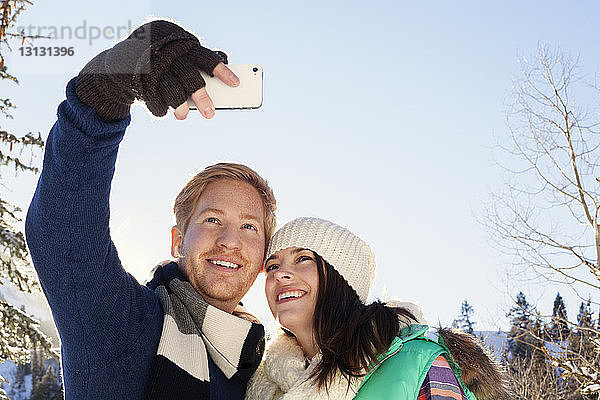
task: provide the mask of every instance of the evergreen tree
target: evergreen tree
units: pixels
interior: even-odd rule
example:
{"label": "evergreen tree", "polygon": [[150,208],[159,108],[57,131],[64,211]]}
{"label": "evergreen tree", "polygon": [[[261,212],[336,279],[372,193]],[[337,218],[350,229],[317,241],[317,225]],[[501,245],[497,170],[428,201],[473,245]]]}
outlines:
{"label": "evergreen tree", "polygon": [[26,391],[25,380],[25,376],[30,373],[29,365],[25,364],[17,364],[16,369],[14,380],[12,380],[9,394],[11,398],[16,399],[20,399],[24,397]]}
{"label": "evergreen tree", "polygon": [[549,329],[548,333],[549,339],[555,341],[559,341],[566,340],[570,332],[568,324],[567,313],[563,298],[558,292],[554,301],[552,319]]}
{"label": "evergreen tree", "polygon": [[543,339],[544,333],[544,323],[539,316],[535,316],[531,326],[528,331],[527,344],[530,349],[530,366],[535,369],[544,370],[546,369],[547,359],[542,349],[545,348],[545,343]]}
{"label": "evergreen tree", "polygon": [[56,374],[52,365],[49,365],[44,374],[41,380],[34,385],[30,400],[58,400],[62,398],[61,388],[58,383]]}
{"label": "evergreen tree", "polygon": [[510,377],[510,385],[515,399],[520,400],[538,399],[543,400],[553,400],[557,399],[566,400],[564,396],[565,391],[554,367],[546,360],[543,340],[544,324],[540,317],[536,315],[534,307],[528,303],[524,294],[520,292],[517,296],[516,304],[507,314],[511,322],[511,328],[508,334],[508,350],[505,359]]}
{"label": "evergreen tree", "polygon": [[[578,368],[583,366],[589,370],[593,369],[600,370],[600,360],[593,341],[598,338],[598,332],[595,328],[591,307],[591,300],[590,299],[581,303],[577,317],[577,329],[573,329],[568,340],[567,353],[565,357],[570,363]],[[565,385],[573,394],[568,400],[588,400],[597,399],[597,396],[589,394],[587,395],[582,394],[580,390],[583,382],[579,376],[575,375],[568,375],[564,377]],[[581,360],[587,360],[583,365]]]}
{"label": "evergreen tree", "polygon": [[508,336],[508,350],[510,359],[529,360],[531,355],[531,350],[528,341],[530,341],[529,335],[529,331],[533,324],[531,316],[531,307],[527,301],[524,293],[520,292],[518,293],[516,301],[516,305],[512,307],[507,315],[510,318],[511,326]]}
{"label": "evergreen tree", "polygon": [[[34,275],[30,273],[31,268],[28,258],[28,252],[23,233],[15,227],[21,220],[21,209],[4,198],[0,191],[0,285],[10,283],[22,292],[31,292],[40,288]],[[39,323],[20,309],[4,300],[0,300],[0,330],[3,334],[0,338],[0,363],[10,360],[16,363],[28,363],[31,349],[37,344],[50,352],[51,342],[39,329]],[[35,135],[30,132],[24,135],[15,134],[0,126],[0,177],[6,168],[14,169],[15,173],[28,172],[38,172],[32,161],[27,162],[27,155],[31,153],[30,161],[33,157],[34,151],[38,151],[44,144],[39,133]],[[30,38],[20,33],[12,31],[19,16],[31,2],[27,0],[0,0],[0,81],[10,84],[18,84],[17,78],[9,73],[3,55],[12,40],[19,44]],[[12,118],[10,110],[16,108],[9,98],[0,98],[0,116],[6,119]],[[0,400],[8,399],[7,394],[0,387]],[[6,185],[1,185],[0,189],[6,189]]]}
{"label": "evergreen tree", "polygon": [[508,334],[508,344],[509,362],[525,366],[528,368],[544,368],[545,358],[543,351],[544,344],[542,339],[544,330],[544,325],[540,318],[534,315],[534,307],[528,303],[524,293],[520,292],[517,296],[516,305],[511,309],[507,315],[511,321],[511,328]]}
{"label": "evergreen tree", "polygon": [[461,312],[459,317],[453,321],[452,326],[465,332],[470,334],[474,334],[473,326],[476,324],[470,320],[470,317],[473,312],[473,307],[469,303],[466,298],[461,305]]}
{"label": "evergreen tree", "polygon": [[594,328],[594,324],[592,312],[591,307],[591,299],[588,298],[587,302],[582,302],[580,306],[579,311],[577,318],[578,328]]}
{"label": "evergreen tree", "polygon": [[594,347],[593,340],[597,335],[594,324],[591,307],[591,298],[586,301],[581,303],[577,317],[577,328],[572,333],[569,338],[569,343],[568,347],[571,351],[588,359],[591,359],[594,355]]}
{"label": "evergreen tree", "polygon": [[31,365],[32,385],[34,386],[39,383],[42,379],[46,371],[46,357],[43,349],[35,348],[31,353]]}

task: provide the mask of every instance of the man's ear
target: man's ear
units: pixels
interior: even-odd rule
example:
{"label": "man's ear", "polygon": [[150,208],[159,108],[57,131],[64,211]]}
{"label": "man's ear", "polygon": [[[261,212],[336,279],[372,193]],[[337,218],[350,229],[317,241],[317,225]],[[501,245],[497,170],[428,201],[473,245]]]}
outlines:
{"label": "man's ear", "polygon": [[180,253],[183,236],[181,232],[177,226],[173,226],[171,230],[172,241],[171,246],[171,253],[172,257],[177,258],[178,258],[182,255]]}

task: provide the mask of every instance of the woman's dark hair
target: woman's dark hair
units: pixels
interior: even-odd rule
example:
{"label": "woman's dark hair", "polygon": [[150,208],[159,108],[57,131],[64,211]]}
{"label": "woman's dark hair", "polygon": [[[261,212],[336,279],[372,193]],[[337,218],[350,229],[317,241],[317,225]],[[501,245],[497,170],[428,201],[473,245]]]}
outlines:
{"label": "woman's dark hair", "polygon": [[319,389],[323,387],[327,388],[338,371],[346,378],[363,377],[372,366],[377,364],[377,355],[386,351],[399,330],[400,326],[399,317],[407,322],[416,321],[415,316],[405,308],[389,307],[379,301],[366,305],[361,302],[357,294],[337,271],[315,252],[319,280],[319,284],[314,316],[314,330],[315,340],[323,357],[308,379],[314,379]]}

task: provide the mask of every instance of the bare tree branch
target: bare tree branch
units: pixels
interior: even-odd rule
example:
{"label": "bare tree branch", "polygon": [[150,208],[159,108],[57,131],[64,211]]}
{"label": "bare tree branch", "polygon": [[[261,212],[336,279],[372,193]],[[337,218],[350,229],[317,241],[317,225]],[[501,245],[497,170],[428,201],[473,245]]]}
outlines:
{"label": "bare tree branch", "polygon": [[[598,82],[586,83],[580,74],[579,59],[570,57],[558,49],[554,50],[541,44],[534,59],[521,58],[521,74],[513,83],[513,103],[506,116],[509,144],[498,145],[508,161],[500,162],[506,182],[503,190],[492,194],[480,222],[487,228],[492,243],[510,259],[514,273],[565,285],[577,293],[581,287],[599,294],[600,287],[600,107]],[[525,364],[520,360],[509,360],[513,369],[513,376],[519,383],[514,387],[517,398],[581,399],[580,395],[600,397],[600,327],[592,323],[576,325],[557,315],[543,316],[529,310],[519,310],[520,314],[512,320],[524,326],[513,325],[511,340],[524,343],[536,352]],[[583,99],[583,104],[596,104],[593,110],[577,104],[577,99]],[[538,395],[531,391],[531,387],[538,387],[546,392]],[[588,97],[581,97],[584,89]]]}

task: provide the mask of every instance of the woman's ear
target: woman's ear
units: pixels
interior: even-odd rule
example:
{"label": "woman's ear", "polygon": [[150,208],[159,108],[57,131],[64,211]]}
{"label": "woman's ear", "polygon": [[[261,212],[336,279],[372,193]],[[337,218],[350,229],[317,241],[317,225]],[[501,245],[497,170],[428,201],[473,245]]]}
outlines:
{"label": "woman's ear", "polygon": [[171,230],[172,241],[171,246],[171,253],[172,257],[179,258],[181,257],[180,248],[182,243],[183,237],[182,233],[181,232],[177,226],[173,226]]}

